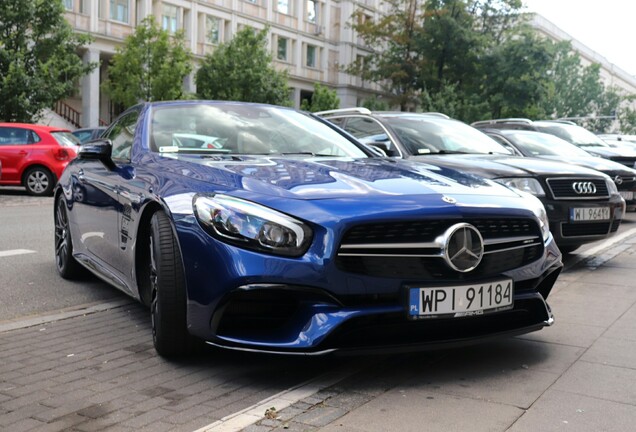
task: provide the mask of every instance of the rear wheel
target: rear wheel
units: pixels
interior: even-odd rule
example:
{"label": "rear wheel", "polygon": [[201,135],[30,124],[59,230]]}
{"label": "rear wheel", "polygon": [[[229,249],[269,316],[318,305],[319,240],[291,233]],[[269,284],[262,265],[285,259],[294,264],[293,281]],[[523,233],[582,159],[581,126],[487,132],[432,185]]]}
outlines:
{"label": "rear wheel", "polygon": [[55,246],[55,258],[57,271],[64,279],[76,279],[84,273],[84,269],[73,256],[73,246],[70,232],[68,215],[65,202],[62,196],[58,196],[55,206],[54,220],[55,226],[54,230]]}
{"label": "rear wheel", "polygon": [[156,350],[163,357],[175,357],[186,354],[191,350],[193,337],[189,335],[186,326],[186,299],[185,280],[180,251],[172,230],[171,222],[165,213],[160,211],[154,214],[151,219],[149,246],[149,269],[151,300],[150,304],[152,325],[153,342]]}
{"label": "rear wheel", "polygon": [[44,196],[49,195],[52,193],[55,183],[55,179],[52,173],[47,169],[43,167],[35,167],[28,169],[24,176],[23,185],[29,194],[37,196]]}

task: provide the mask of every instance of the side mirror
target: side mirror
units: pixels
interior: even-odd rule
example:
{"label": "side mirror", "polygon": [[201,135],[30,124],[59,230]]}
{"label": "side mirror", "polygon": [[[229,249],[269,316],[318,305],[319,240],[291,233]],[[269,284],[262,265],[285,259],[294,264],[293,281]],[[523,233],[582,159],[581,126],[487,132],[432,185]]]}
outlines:
{"label": "side mirror", "polygon": [[112,142],[108,139],[96,139],[98,140],[93,140],[81,145],[77,156],[79,159],[92,160],[99,160],[109,167],[113,167],[114,163],[112,160]]}

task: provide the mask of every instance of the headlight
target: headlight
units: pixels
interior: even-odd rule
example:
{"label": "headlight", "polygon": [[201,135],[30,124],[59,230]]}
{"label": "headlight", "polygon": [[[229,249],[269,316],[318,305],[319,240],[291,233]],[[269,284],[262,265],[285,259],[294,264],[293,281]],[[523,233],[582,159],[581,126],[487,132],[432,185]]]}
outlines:
{"label": "headlight", "polygon": [[530,193],[520,192],[520,194],[524,199],[538,219],[543,241],[546,242],[551,235],[548,216],[544,206],[542,202],[537,198]]}
{"label": "headlight", "polygon": [[224,195],[207,196],[199,195],[194,197],[193,204],[195,214],[205,231],[217,239],[240,247],[283,256],[300,256],[305,253],[311,243],[312,231],[306,224],[287,215],[252,202]]}
{"label": "headlight", "polygon": [[500,178],[495,180],[505,185],[519,190],[523,192],[529,193],[535,196],[545,196],[545,193],[539,181],[533,178]]}
{"label": "headlight", "polygon": [[607,178],[606,181],[607,186],[610,194],[617,194],[619,193],[617,187],[615,183],[611,178]]}

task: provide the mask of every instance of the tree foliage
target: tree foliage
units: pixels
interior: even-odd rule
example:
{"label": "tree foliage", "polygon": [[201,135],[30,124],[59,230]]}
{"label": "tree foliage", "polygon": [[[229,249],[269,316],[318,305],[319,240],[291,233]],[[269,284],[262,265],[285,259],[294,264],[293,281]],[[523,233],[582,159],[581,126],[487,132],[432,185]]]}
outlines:
{"label": "tree foliage", "polygon": [[558,118],[587,115],[593,112],[594,101],[598,100],[604,92],[604,87],[600,80],[600,65],[593,64],[583,68],[578,53],[573,52],[569,41],[554,44],[555,57],[551,68],[550,89],[548,94],[541,104],[547,114]]}
{"label": "tree foliage", "polygon": [[301,106],[301,110],[315,112],[334,109],[338,109],[340,105],[340,100],[335,90],[331,90],[327,87],[322,85],[319,83],[314,83],[314,92],[310,101],[303,99]]}
{"label": "tree foliage", "polygon": [[289,96],[290,91],[287,82],[287,73],[277,71],[272,64],[272,56],[267,48],[267,41],[268,29],[257,31],[250,27],[246,27],[235,34],[231,41],[219,45],[213,53],[206,56],[196,75],[197,94],[201,98],[206,99],[229,100],[264,103],[287,106],[292,105]]}
{"label": "tree foliage", "polygon": [[71,95],[79,78],[91,71],[98,64],[84,64],[78,54],[80,48],[92,40],[87,36],[74,33],[64,17],[64,9],[61,1],[31,0],[5,0],[0,3],[0,121],[10,121],[31,122],[37,120],[43,109],[52,108],[57,101]]}
{"label": "tree foliage", "polygon": [[421,0],[385,0],[392,12],[382,16],[376,20],[369,19],[363,11],[357,11],[352,18],[351,26],[363,40],[365,44],[374,50],[367,55],[359,58],[345,69],[348,73],[361,76],[365,80],[377,83],[385,93],[392,95],[403,111],[413,109],[417,106],[420,91],[418,81],[419,72],[425,65],[425,59],[417,49],[417,41],[422,32],[424,16],[420,6]]}
{"label": "tree foliage", "polygon": [[[364,19],[365,13],[359,10],[351,16],[351,26],[371,51],[346,67],[345,71],[378,84],[385,95],[393,98],[389,105],[399,104],[401,110],[439,111],[468,122],[495,117],[523,117],[534,118],[599,115],[609,112],[621,113],[625,126],[633,117],[624,96],[605,89],[600,79],[600,65],[581,66],[579,56],[572,53],[570,43],[556,43],[538,36],[529,27],[521,0],[386,0],[388,13],[375,19]],[[606,127],[606,120],[593,126]]]}
{"label": "tree foliage", "polygon": [[142,21],[140,25],[135,28],[135,32],[127,37],[123,45],[117,48],[117,52],[111,61],[108,77],[102,85],[105,91],[115,103],[122,103],[126,108],[141,101],[150,101],[173,100],[185,98],[183,87],[184,78],[192,71],[191,55],[186,47],[183,32],[178,32],[172,35],[167,31],[160,28],[151,15]]}

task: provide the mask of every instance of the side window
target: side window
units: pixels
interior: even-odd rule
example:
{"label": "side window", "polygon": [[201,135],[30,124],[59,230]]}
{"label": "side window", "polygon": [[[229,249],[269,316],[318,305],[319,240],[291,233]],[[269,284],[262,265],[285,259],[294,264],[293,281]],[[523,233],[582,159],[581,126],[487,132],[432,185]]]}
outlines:
{"label": "side window", "polygon": [[504,138],[496,135],[492,135],[488,134],[488,136],[500,144],[513,155],[521,155],[521,151],[520,153],[509,141]]}
{"label": "side window", "polygon": [[328,121],[342,128],[345,122],[346,118],[345,117],[341,117],[339,118],[327,118]]}
{"label": "side window", "polygon": [[369,137],[374,135],[378,135],[385,134],[384,130],[378,122],[373,119],[361,117],[350,117],[345,128],[351,134],[358,138],[362,138]]}
{"label": "side window", "polygon": [[40,141],[40,137],[32,131],[28,129],[11,127],[0,127],[0,145],[25,145],[32,144],[36,143]]}
{"label": "side window", "polygon": [[131,150],[136,126],[139,115],[139,111],[132,111],[116,121],[102,137],[111,140],[113,146],[112,151],[112,158],[115,159],[128,161],[130,158]]}

